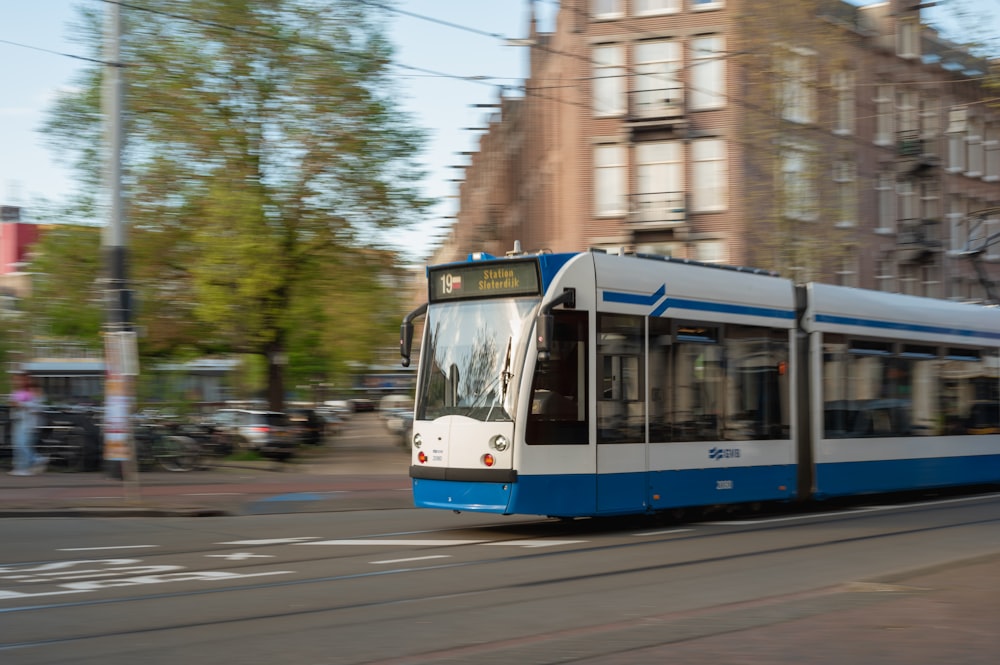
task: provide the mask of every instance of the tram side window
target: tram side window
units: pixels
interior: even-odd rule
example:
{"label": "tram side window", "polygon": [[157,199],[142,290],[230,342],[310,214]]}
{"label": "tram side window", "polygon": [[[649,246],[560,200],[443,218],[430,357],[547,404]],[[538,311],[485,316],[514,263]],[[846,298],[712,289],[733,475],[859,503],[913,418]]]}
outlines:
{"label": "tram side window", "polygon": [[587,353],[588,313],[569,310],[554,310],[554,332],[550,347],[550,359],[536,363],[532,384],[530,411],[526,424],[525,442],[530,445],[561,444],[588,444],[587,411]]}
{"label": "tram side window", "polygon": [[988,350],[949,348],[946,352],[942,373],[942,411],[944,415],[946,433],[971,435],[1000,434],[1000,388],[997,381],[998,355],[995,349]]}
{"label": "tram side window", "polygon": [[724,440],[737,440],[786,439],[790,437],[788,358],[788,332],[748,326],[727,326],[725,338],[725,363],[727,384],[724,425],[721,433]]}
{"label": "tram side window", "polygon": [[824,437],[832,438],[899,437],[941,434],[942,426],[938,405],[939,378],[941,367],[936,347],[908,344],[897,344],[881,340],[851,339],[841,335],[825,335],[823,344]]}
{"label": "tram side window", "polygon": [[598,314],[597,326],[598,390],[597,443],[641,443],[645,441],[645,383],[644,378],[645,356],[645,318],[640,316],[605,314]]}
{"label": "tram side window", "polygon": [[899,361],[900,365],[896,385],[896,399],[909,399],[910,407],[909,436],[935,436],[943,433],[944,424],[939,406],[941,385],[940,376],[942,366],[936,347],[910,344],[904,344],[901,348]]}

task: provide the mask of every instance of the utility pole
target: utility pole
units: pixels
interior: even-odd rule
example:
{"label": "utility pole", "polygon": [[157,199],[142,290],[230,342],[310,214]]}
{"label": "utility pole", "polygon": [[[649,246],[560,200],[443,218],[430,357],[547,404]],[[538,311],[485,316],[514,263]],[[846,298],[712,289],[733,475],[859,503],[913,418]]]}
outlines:
{"label": "utility pole", "polygon": [[125,479],[126,489],[138,490],[137,464],[132,429],[132,417],[134,401],[134,383],[138,368],[135,347],[135,337],[131,323],[131,294],[127,282],[127,253],[122,186],[122,159],[124,136],[122,121],[124,102],[124,75],[120,51],[122,28],[121,6],[115,1],[107,4],[104,56],[105,61],[102,100],[106,131],[106,155],[105,192],[108,198],[108,218],[102,237],[102,247],[107,273],[106,300],[105,351],[106,380],[105,385],[104,457],[110,474]]}

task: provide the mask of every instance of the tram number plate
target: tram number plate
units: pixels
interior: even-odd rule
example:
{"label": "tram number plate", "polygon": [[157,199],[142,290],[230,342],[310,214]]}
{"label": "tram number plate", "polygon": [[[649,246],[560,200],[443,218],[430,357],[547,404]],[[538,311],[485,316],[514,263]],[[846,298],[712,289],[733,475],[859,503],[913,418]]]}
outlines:
{"label": "tram number plate", "polygon": [[733,490],[733,480],[716,480],[716,490]]}

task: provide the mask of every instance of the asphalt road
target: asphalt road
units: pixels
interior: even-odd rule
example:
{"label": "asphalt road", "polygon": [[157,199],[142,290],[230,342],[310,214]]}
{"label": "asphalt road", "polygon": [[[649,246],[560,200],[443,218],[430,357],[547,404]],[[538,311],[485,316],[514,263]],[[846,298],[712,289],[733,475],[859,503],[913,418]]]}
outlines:
{"label": "asphalt road", "polygon": [[0,554],[0,661],[7,665],[50,663],[97,664],[408,663],[829,663],[994,663],[999,646],[1000,494],[891,505],[860,506],[826,513],[769,515],[739,520],[660,524],[645,519],[556,521],[403,509],[205,518],[119,519],[5,519]]}

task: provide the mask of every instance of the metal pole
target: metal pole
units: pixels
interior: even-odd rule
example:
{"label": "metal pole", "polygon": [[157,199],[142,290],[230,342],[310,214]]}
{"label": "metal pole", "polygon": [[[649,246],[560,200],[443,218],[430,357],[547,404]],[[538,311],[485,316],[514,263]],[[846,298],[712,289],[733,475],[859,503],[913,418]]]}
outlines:
{"label": "metal pole", "polygon": [[106,362],[105,457],[109,473],[124,480],[127,497],[138,498],[137,464],[131,422],[135,378],[121,368],[126,364],[116,355],[123,347],[114,340],[131,328],[131,299],[127,284],[127,254],[122,185],[122,159],[124,136],[122,121],[124,102],[124,85],[120,46],[123,29],[120,4],[111,1],[107,6],[104,54],[105,65],[102,100],[106,130],[106,156],[105,189],[108,199],[108,218],[102,237],[103,252],[107,273],[106,302]]}

